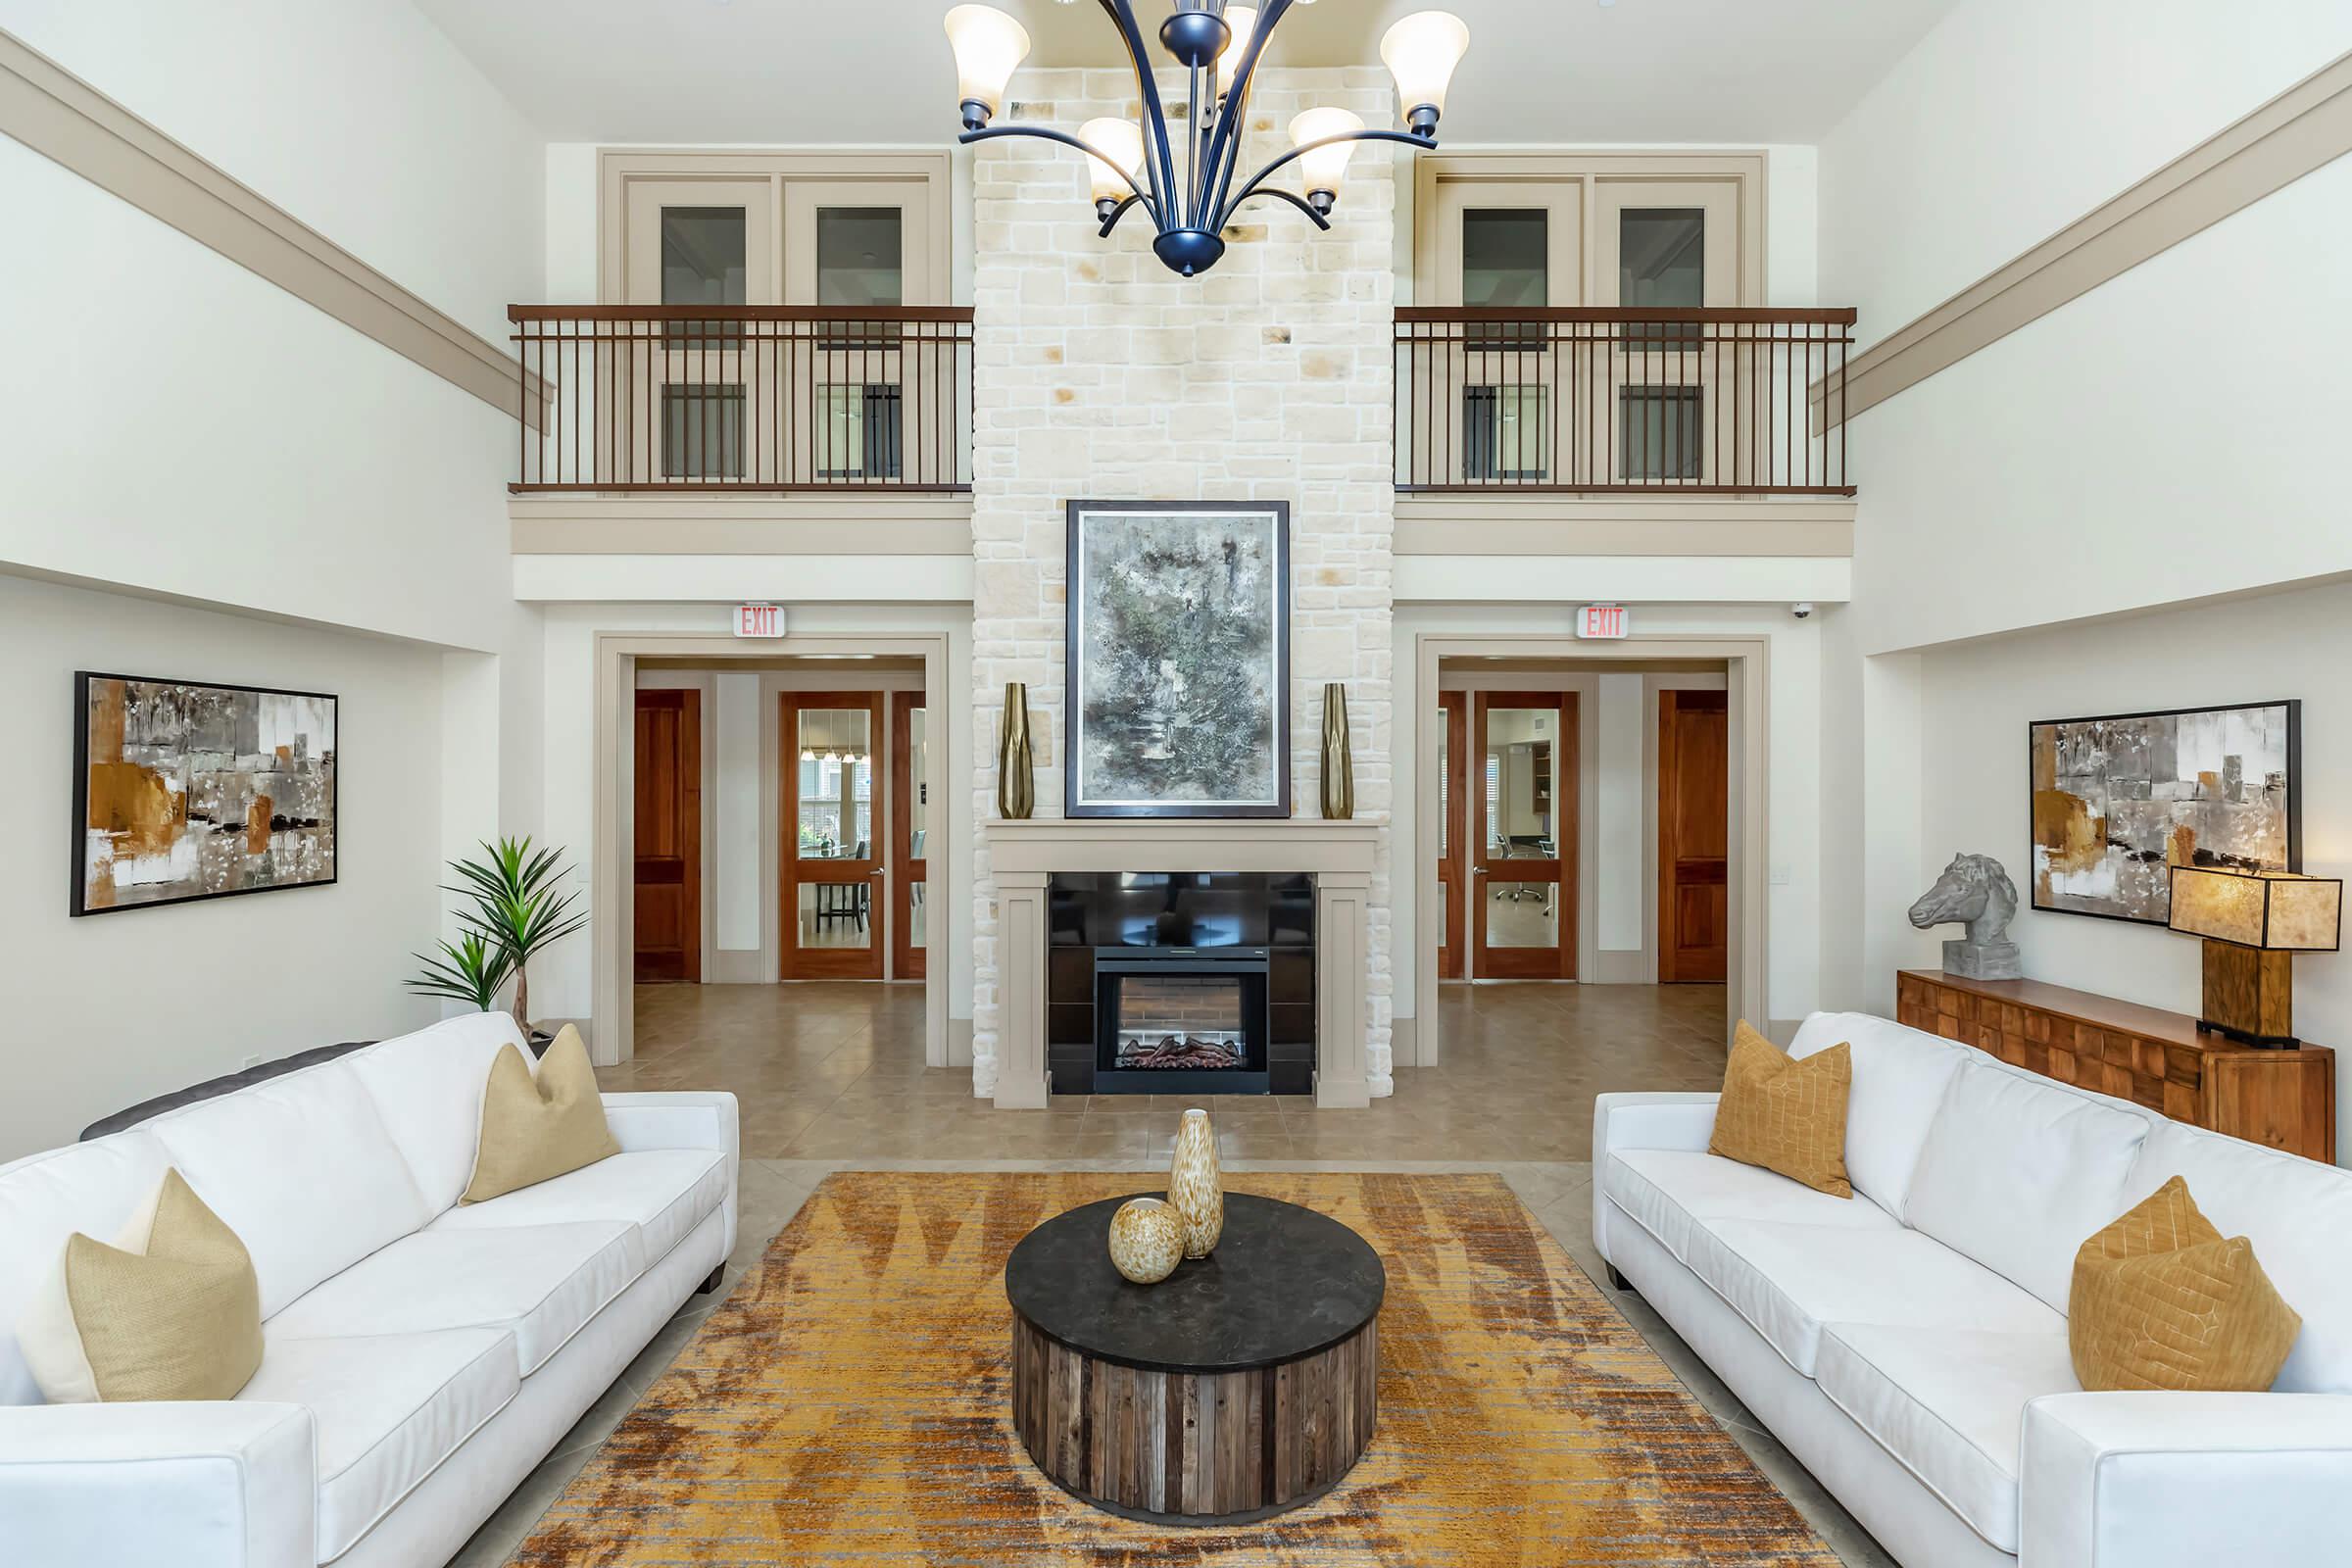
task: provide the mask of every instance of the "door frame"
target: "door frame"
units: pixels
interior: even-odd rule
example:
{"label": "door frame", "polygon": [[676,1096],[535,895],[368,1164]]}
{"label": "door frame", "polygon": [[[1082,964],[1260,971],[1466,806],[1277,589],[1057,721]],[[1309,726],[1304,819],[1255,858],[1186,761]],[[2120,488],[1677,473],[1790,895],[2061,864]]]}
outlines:
{"label": "door frame", "polygon": [[[1578,691],[1564,688],[1540,690],[1478,690],[1467,692],[1475,737],[1468,754],[1482,760],[1465,770],[1469,796],[1477,803],[1468,812],[1463,843],[1469,860],[1466,900],[1471,907],[1467,951],[1469,976],[1474,979],[1571,980],[1578,978],[1578,963],[1582,812],[1579,798],[1583,783],[1579,727],[1583,706]],[[1491,950],[1486,940],[1491,907],[1487,890],[1497,878],[1495,863],[1489,862],[1483,764],[1489,710],[1497,705],[1516,710],[1542,709],[1555,713],[1559,720],[1552,760],[1553,875],[1543,879],[1553,885],[1558,926],[1554,955],[1547,962],[1527,957],[1544,950]]]}
{"label": "door frame", "polygon": [[[1647,914],[1645,935],[1651,956],[1651,979],[1656,984],[1685,983],[1679,974],[1670,973],[1676,945],[1668,940],[1674,919],[1674,858],[1667,853],[1672,826],[1666,810],[1667,739],[1670,710],[1680,707],[1683,696],[1718,699],[1729,722],[1729,692],[1704,688],[1649,686],[1646,693],[1647,721],[1645,728],[1644,805]],[[1729,809],[1729,772],[1727,768],[1727,817]],[[1729,974],[1729,945],[1727,940],[1726,970]]]}
{"label": "door frame", "polygon": [[[591,1015],[583,1023],[595,1063],[614,1066],[634,1055],[634,1019],[629,988],[633,944],[632,901],[627,895],[633,853],[633,748],[618,745],[623,734],[633,738],[633,693],[639,657],[706,661],[716,665],[780,657],[913,656],[924,660],[924,690],[932,711],[947,711],[953,636],[946,630],[791,633],[749,649],[737,638],[704,632],[599,630],[593,634],[594,703],[593,778],[589,842],[575,851],[589,866],[591,921],[586,931]],[[933,965],[925,981],[925,1061],[930,1067],[968,1066],[968,1026],[962,1051],[952,1050],[949,1014],[949,964]],[[942,910],[951,909],[977,829],[950,812],[943,825],[944,853],[930,857],[932,896]],[[949,777],[973,765],[963,725],[943,730]],[[765,778],[775,778],[773,766],[762,765]]]}
{"label": "door frame", "polygon": [[[1467,979],[1467,890],[1470,884],[1467,803],[1470,785],[1468,763],[1470,692],[1438,692],[1435,707],[1443,713],[1452,713],[1452,722],[1442,727],[1446,753],[1440,763],[1451,788],[1438,792],[1446,818],[1443,840],[1446,853],[1437,858],[1436,884],[1440,901],[1438,977],[1442,981]],[[1433,807],[1429,820],[1436,821],[1441,808]]]}
{"label": "door frame", "polygon": [[[889,723],[888,827],[890,834],[887,857],[891,931],[891,978],[896,979],[927,979],[931,908],[929,905],[929,838],[925,840],[925,855],[918,859],[910,853],[916,799],[911,764],[910,713],[919,709],[925,712],[927,761],[931,751],[931,712],[924,692],[897,690],[886,693]],[[926,946],[917,947],[912,944],[912,889],[923,885],[926,904]],[[929,828],[929,814],[926,809],[924,827]]]}
{"label": "door frame", "polygon": [[[1744,1015],[1769,1027],[1768,805],[1770,637],[1761,634],[1655,633],[1615,641],[1586,641],[1566,631],[1489,636],[1450,632],[1418,632],[1414,636],[1413,758],[1429,757],[1437,744],[1436,696],[1441,690],[1441,661],[1453,659],[1515,658],[1632,663],[1698,659],[1725,661],[1733,730],[1733,798],[1729,960],[1727,966],[1727,1025]],[[1426,1066],[1442,1061],[1444,1028],[1437,973],[1437,947],[1417,918],[1412,952],[1416,989],[1412,1064]],[[1414,777],[1414,910],[1437,907],[1436,859],[1417,849],[1437,809],[1434,770],[1416,765]]]}
{"label": "door frame", "polygon": [[[888,783],[890,692],[878,689],[788,691],[777,693],[779,720],[776,760],[778,786],[777,856],[778,914],[776,927],[780,980],[840,979],[880,981],[886,978],[891,940],[889,926],[892,809]],[[865,710],[869,716],[869,752],[866,766],[873,795],[868,855],[846,863],[867,866],[851,882],[831,883],[798,874],[797,826],[800,770],[792,715],[808,707],[830,711]],[[798,891],[803,882],[863,889],[867,944],[862,948],[802,950],[798,944]],[[854,797],[844,800],[845,812]]]}
{"label": "door frame", "polygon": [[[708,776],[705,694],[700,683],[673,687],[635,687],[632,694],[632,720],[650,707],[674,707],[679,712],[679,735],[690,738],[691,779],[681,770],[680,787],[691,792],[691,808],[677,811],[686,842],[678,858],[683,867],[681,904],[686,927],[680,945],[681,972],[674,981],[654,983],[702,984],[708,946],[703,866]],[[631,854],[631,905],[641,884],[636,880],[637,856]],[[632,984],[647,983],[636,979],[638,954],[632,921]],[[643,782],[640,777],[632,791],[632,811]],[[647,698],[669,699],[648,705]]]}

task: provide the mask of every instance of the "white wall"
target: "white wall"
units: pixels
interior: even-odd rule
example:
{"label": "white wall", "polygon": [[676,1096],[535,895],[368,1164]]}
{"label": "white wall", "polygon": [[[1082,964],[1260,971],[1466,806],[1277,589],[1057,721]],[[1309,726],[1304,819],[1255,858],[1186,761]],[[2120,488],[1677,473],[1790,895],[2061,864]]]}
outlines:
{"label": "white wall", "polygon": [[[2031,977],[2193,1014],[2200,996],[2199,944],[2165,929],[2031,909],[2030,804],[2024,763],[2027,724],[2038,718],[2298,698],[2303,702],[2302,817],[2305,870],[2322,876],[2352,876],[2352,693],[2340,676],[2352,666],[2352,584],[2338,584],[2085,627],[2056,628],[1921,656],[1923,822],[1912,896],[1926,888],[1955,852],[1989,853],[2008,868],[2026,905],[2012,928]],[[2352,1092],[2352,956],[2309,954],[2295,960],[2297,1032],[2339,1050],[2339,1099]]]}
{"label": "white wall", "polygon": [[[0,770],[0,819],[13,824],[9,850],[0,854],[0,997],[8,1015],[0,1041],[0,1161],[72,1141],[86,1123],[145,1099],[237,1069],[250,1056],[271,1058],[322,1044],[401,1033],[432,1021],[437,1008],[401,988],[438,933],[439,898],[431,871],[440,850],[442,656],[415,645],[279,624],[0,575],[0,725],[12,739],[8,765]],[[67,916],[74,724],[73,674],[77,668],[318,690],[339,696],[338,881],[331,885],[71,919]]]}

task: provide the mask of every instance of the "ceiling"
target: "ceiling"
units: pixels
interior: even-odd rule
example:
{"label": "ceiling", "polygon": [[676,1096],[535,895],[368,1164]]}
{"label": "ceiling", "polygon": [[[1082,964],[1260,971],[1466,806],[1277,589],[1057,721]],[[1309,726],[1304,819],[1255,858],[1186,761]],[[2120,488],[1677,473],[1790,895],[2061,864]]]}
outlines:
{"label": "ceiling", "polygon": [[[950,0],[417,0],[418,5],[553,141],[944,144],[957,131],[952,57],[940,23]],[[1455,79],[1444,132],[1455,142],[1804,142],[1818,139],[1956,0],[1443,0],[1471,26],[1473,45]],[[1378,64],[1378,38],[1391,21],[1432,0],[1325,0],[1294,9],[1279,26],[1271,59],[1281,65]],[[1097,0],[995,0],[1029,26],[1033,65],[1118,65],[1124,59]],[[1170,0],[1137,0],[1138,18],[1152,31]]]}

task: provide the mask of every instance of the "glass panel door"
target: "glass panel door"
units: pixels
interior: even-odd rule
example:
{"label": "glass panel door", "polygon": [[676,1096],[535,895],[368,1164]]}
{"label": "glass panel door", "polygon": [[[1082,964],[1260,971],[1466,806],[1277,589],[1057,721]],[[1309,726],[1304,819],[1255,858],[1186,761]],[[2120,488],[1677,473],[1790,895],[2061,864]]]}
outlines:
{"label": "glass panel door", "polygon": [[[1602,418],[1615,431],[1602,456],[1612,482],[1627,486],[1734,483],[1755,439],[1739,408],[1714,408],[1717,399],[1749,395],[1755,351],[1743,346],[1735,328],[1674,321],[1627,322],[1617,354],[1610,357]],[[1741,304],[1739,265],[1738,187],[1734,181],[1603,181],[1596,186],[1596,276],[1600,304],[1640,310],[1688,311]]]}
{"label": "glass panel door", "polygon": [[[760,478],[773,466],[778,403],[771,349],[741,320],[715,316],[635,324],[615,321],[591,385],[574,388],[571,395],[610,405],[597,429],[608,445],[603,471],[621,483],[670,483],[687,486]],[[766,181],[681,179],[631,184],[624,223],[623,303],[675,309],[771,304],[777,300],[773,187]]]}
{"label": "glass panel door", "polygon": [[1574,693],[1476,693],[1474,763],[1478,776],[1471,795],[1474,972],[1477,978],[1573,979],[1575,947],[1575,801],[1578,780]]}
{"label": "glass panel door", "polygon": [[809,334],[810,420],[808,449],[803,458],[811,479],[851,486],[899,482],[907,475],[907,429],[918,420],[939,421],[955,389],[938,353],[924,351],[925,337],[893,318],[899,307],[936,299],[930,269],[929,220],[921,188],[902,182],[799,181],[787,186],[784,241],[786,299],[838,313]]}
{"label": "glass panel door", "polygon": [[893,830],[893,977],[904,979],[923,978],[927,971],[927,868],[933,789],[925,697],[919,692],[899,692],[892,697],[892,772],[890,790]]}
{"label": "glass panel door", "polygon": [[[1581,183],[1572,181],[1446,181],[1439,186],[1438,302],[1482,312],[1526,312],[1524,318],[1466,320],[1446,337],[1446,362],[1421,370],[1445,395],[1399,417],[1437,420],[1439,427],[1426,432],[1430,450],[1446,454],[1446,471],[1428,475],[1432,483],[1545,485],[1564,482],[1558,393],[1564,364],[1561,340],[1567,329],[1543,318],[1547,310],[1581,303]],[[1400,450],[1423,433],[1400,429]]]}
{"label": "glass panel door", "polygon": [[782,700],[779,757],[782,772],[781,970],[783,978],[882,978],[888,900],[884,898],[885,853],[877,834],[883,798],[876,784],[877,743],[885,732],[882,693],[785,693]]}

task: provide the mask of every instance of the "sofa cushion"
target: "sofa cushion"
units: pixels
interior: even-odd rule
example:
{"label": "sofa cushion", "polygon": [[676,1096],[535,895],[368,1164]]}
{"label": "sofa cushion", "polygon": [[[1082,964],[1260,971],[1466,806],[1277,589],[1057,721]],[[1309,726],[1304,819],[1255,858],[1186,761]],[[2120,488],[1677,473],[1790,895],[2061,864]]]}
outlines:
{"label": "sofa cushion", "polygon": [[170,1153],[148,1131],[140,1130],[32,1155],[0,1167],[0,1406],[43,1403],[43,1396],[21,1352],[18,1331],[36,1292],[47,1290],[57,1279],[68,1238],[76,1232],[103,1239],[117,1237],[157,1193],[171,1161]]}
{"label": "sofa cushion", "polygon": [[2303,1318],[2303,1328],[2273,1387],[2277,1392],[2352,1394],[2352,1172],[2167,1120],[2152,1127],[2117,1206],[2119,1210],[2144,1200],[2175,1175],[2184,1178],[2199,1209],[2225,1237],[2246,1237],[2277,1293]]}
{"label": "sofa cushion", "polygon": [[724,1152],[710,1150],[662,1150],[620,1153],[576,1171],[478,1203],[449,1209],[427,1231],[476,1231],[588,1220],[618,1221],[632,1228],[631,1268],[640,1274],[661,1260],[705,1217],[721,1206],[727,1195],[727,1163]]}
{"label": "sofa cushion", "polygon": [[1992,1546],[2012,1554],[2019,1550],[2022,1424],[2027,1402],[2045,1395],[2076,1391],[2065,1332],[2010,1333],[1907,1326],[1836,1324],[1824,1333],[1816,1376],[1821,1391]]}
{"label": "sofa cushion", "polygon": [[1601,1174],[1604,1193],[1688,1266],[1692,1239],[1703,1220],[1766,1220],[1888,1232],[1901,1230],[1898,1223],[1865,1198],[1840,1200],[1766,1170],[1708,1154],[1675,1151],[1628,1150],[1611,1152]]}
{"label": "sofa cushion", "polygon": [[514,1396],[519,1383],[509,1336],[493,1329],[456,1329],[430,1333],[314,1339],[288,1338],[270,1326],[261,1367],[239,1398],[305,1405],[317,1420],[318,1559],[326,1563],[338,1557]]}
{"label": "sofa cushion", "polygon": [[472,1166],[479,1130],[482,1093],[492,1062],[502,1045],[520,1044],[521,1034],[506,1011],[467,1014],[371,1047],[351,1059],[351,1066],[368,1092],[432,1213],[441,1213],[456,1204]]}
{"label": "sofa cushion", "polygon": [[1910,1230],[1884,1231],[1770,1221],[1707,1220],[1696,1226],[1689,1266],[1750,1324],[1797,1372],[1814,1377],[1821,1331],[1827,1323],[1870,1323],[2025,1333],[2065,1333],[2063,1318],[2032,1295],[1929,1236]]}
{"label": "sofa cushion", "polygon": [[1801,1024],[1789,1047],[1789,1055],[1802,1059],[1842,1042],[1850,1047],[1851,1076],[1845,1123],[1845,1166],[1853,1188],[1899,1220],[1905,1217],[1908,1193],[1929,1127],[1951,1080],[1967,1057],[1966,1049],[1884,1018],[1852,1012],[1812,1014]]}
{"label": "sofa cushion", "polygon": [[527,1378],[638,1276],[631,1259],[641,1248],[634,1227],[615,1222],[583,1222],[479,1230],[430,1230],[404,1238],[322,1284],[289,1306],[270,1326],[283,1339],[410,1334],[458,1327],[500,1328],[512,1333],[518,1372]]}
{"label": "sofa cushion", "polygon": [[2125,1210],[2124,1183],[2150,1129],[2148,1117],[1987,1062],[1970,1061],[1956,1075],[1929,1130],[1908,1198],[1907,1222],[2030,1291],[2062,1313],[2066,1309],[2075,1256],[2085,1240]]}
{"label": "sofa cushion", "polygon": [[429,1221],[430,1214],[375,1105],[348,1061],[340,1060],[283,1077],[157,1118],[144,1129],[163,1142],[191,1188],[246,1245],[259,1277],[263,1317],[271,1317],[302,1294]]}

